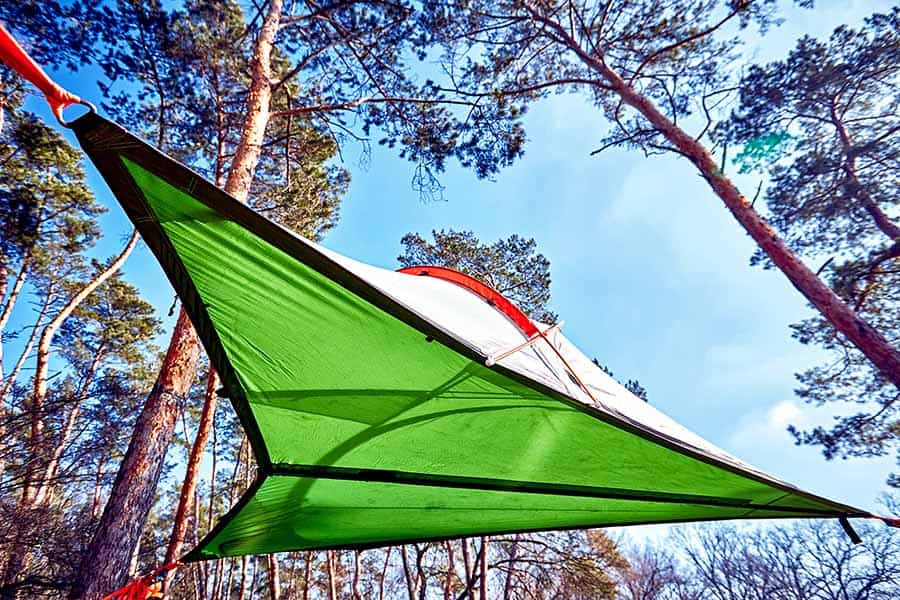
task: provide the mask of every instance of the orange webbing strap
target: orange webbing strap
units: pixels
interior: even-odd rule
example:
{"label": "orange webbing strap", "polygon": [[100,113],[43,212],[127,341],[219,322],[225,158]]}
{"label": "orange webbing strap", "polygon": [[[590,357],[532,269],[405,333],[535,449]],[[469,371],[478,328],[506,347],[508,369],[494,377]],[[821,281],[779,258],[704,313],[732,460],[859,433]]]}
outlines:
{"label": "orange webbing strap", "polygon": [[82,104],[94,110],[94,106],[66,90],[53,81],[6,29],[0,23],[0,59],[10,68],[37,87],[44,94],[53,113],[61,124],[67,125],[62,116],[63,111],[66,107],[76,104]]}
{"label": "orange webbing strap", "polygon": [[177,561],[158,568],[149,574],[136,579],[118,590],[104,597],[103,600],[147,600],[151,598],[161,598],[163,583],[167,574],[183,564]]}

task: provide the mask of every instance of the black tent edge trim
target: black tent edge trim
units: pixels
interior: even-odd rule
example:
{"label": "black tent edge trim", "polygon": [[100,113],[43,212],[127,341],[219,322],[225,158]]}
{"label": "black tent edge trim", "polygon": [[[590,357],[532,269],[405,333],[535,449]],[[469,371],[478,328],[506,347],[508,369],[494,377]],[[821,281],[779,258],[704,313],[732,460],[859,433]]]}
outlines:
{"label": "black tent edge trim", "polygon": [[[398,302],[320,252],[304,239],[256,212],[183,164],[169,157],[115,123],[95,113],[88,113],[73,121],[72,127],[83,149],[95,164],[116,198],[155,255],[180,298],[200,338],[219,374],[248,437],[263,476],[272,472],[272,462],[243,390],[192,280],[120,158],[126,157],[213,210],[378,308],[474,362],[483,365],[486,357],[438,326]],[[868,512],[806,492],[786,483],[728,463],[622,416],[601,411],[500,365],[494,365],[488,368],[597,419],[688,457],[814,502],[830,505],[847,516],[871,516]],[[230,510],[222,519],[222,526],[236,514]],[[836,514],[822,513],[825,518]]]}
{"label": "black tent edge trim", "polygon": [[[625,527],[639,525],[673,525],[710,522],[708,518],[700,517],[696,518],[644,520],[627,521],[606,525],[586,525],[559,527],[545,527],[500,529],[482,533],[472,533],[436,536],[388,539],[352,544],[327,544],[298,548],[275,550],[266,554],[295,551],[319,551],[334,550],[359,551],[392,547],[415,543],[435,543],[482,536],[492,537],[513,534],[542,533],[564,531],[588,531],[613,527]],[[185,563],[245,555],[241,552],[217,554],[205,553],[201,550],[202,544],[198,544],[196,548],[180,560]],[[790,520],[800,518],[797,514],[762,516],[766,520]],[[753,509],[744,514],[717,518],[716,521],[722,522],[744,520]],[[835,514],[819,513],[803,517],[830,519],[835,518]],[[850,515],[849,518],[857,518],[857,515]]]}
{"label": "black tent edge trim", "polygon": [[[303,477],[313,479],[324,479],[477,490],[602,499],[611,499],[743,508],[754,510],[820,515],[827,512],[803,507],[777,506],[770,504],[755,504],[751,500],[729,497],[592,486],[550,483],[505,479],[458,476],[379,469],[274,463],[269,474],[275,476]],[[840,517],[844,512],[827,513],[833,517]],[[865,516],[861,513],[849,516]]]}

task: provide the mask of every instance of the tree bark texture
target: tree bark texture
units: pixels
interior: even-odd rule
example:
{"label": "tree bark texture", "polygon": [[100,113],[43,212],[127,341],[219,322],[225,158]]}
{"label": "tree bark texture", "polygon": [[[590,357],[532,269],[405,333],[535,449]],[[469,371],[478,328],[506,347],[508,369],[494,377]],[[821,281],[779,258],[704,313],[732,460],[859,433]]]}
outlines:
{"label": "tree bark texture", "polygon": [[101,598],[124,584],[128,574],[128,567],[150,510],[168,446],[178,417],[184,406],[184,398],[194,380],[199,354],[198,339],[183,308],[179,315],[159,376],[138,417],[130,443],[119,469],[96,533],[84,555],[79,578],[71,593],[70,598],[90,600]]}
{"label": "tree bark texture", "polygon": [[280,600],[281,596],[280,590],[281,591],[278,559],[276,554],[272,553],[272,554],[267,555],[267,569],[270,600]]}

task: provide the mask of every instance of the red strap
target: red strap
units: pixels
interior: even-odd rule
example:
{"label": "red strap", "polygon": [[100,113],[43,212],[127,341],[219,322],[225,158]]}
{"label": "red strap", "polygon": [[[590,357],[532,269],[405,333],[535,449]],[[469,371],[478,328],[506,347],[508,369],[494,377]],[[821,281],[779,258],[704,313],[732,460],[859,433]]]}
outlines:
{"label": "red strap", "polygon": [[880,520],[890,527],[895,528],[900,528],[900,519],[875,515],[870,515],[869,518],[874,519]]}
{"label": "red strap", "polygon": [[62,113],[65,108],[74,104],[81,104],[90,105],[75,95],[69,92],[54,82],[2,25],[0,23],[0,59],[14,71],[37,87],[44,95],[54,114],[59,121],[64,124]]}
{"label": "red strap", "polygon": [[104,597],[103,600],[145,600],[153,598],[161,597],[162,585],[167,573],[179,567],[183,564],[177,561],[158,568],[149,574],[136,579],[118,590]]}

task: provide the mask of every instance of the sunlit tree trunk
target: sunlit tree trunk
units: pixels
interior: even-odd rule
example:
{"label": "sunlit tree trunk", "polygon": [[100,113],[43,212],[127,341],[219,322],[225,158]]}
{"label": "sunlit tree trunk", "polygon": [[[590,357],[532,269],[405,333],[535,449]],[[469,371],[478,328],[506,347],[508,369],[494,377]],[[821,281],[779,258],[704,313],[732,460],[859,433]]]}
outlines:
{"label": "sunlit tree trunk", "polygon": [[474,593],[475,587],[474,583],[475,571],[476,566],[472,563],[469,540],[468,538],[464,538],[461,540],[465,577],[465,588],[469,599],[474,600]]}
{"label": "sunlit tree trunk", "polygon": [[5,264],[0,275],[0,302],[2,302],[2,309],[0,309],[0,388],[4,387],[3,365],[4,349],[2,334],[5,330],[11,316],[14,307],[27,277],[28,269],[28,259],[25,257],[13,283],[12,288],[8,287],[8,273]]}
{"label": "sunlit tree trunk", "polygon": [[312,559],[312,555],[309,551],[305,553],[302,599],[303,600],[309,600]]}
{"label": "sunlit tree trunk", "polygon": [[337,576],[334,561],[334,551],[326,551],[326,567],[328,590],[328,596],[329,600],[337,600],[338,596]]}
{"label": "sunlit tree trunk", "polygon": [[141,545],[142,539],[138,537],[138,540],[134,547],[132,554],[131,553],[128,569],[128,576],[131,578],[135,577],[137,572],[140,553],[141,549]]}
{"label": "sunlit tree trunk", "polygon": [[[138,238],[137,231],[133,231],[124,248],[110,263],[107,267],[98,273],[75,293],[43,329],[38,341],[35,368],[30,406],[31,418],[31,436],[30,440],[31,450],[37,458],[45,454],[44,441],[45,417],[44,413],[47,394],[47,385],[52,341],[60,327],[78,307],[101,285],[120,270],[136,245]],[[27,478],[23,494],[23,501],[29,504],[34,502],[34,495],[38,492],[34,482],[39,475],[34,469],[40,469],[41,460],[34,460]]]}
{"label": "sunlit tree trunk", "polygon": [[281,596],[279,569],[279,562],[275,553],[267,555],[267,570],[269,591],[271,600],[280,600]]}
{"label": "sunlit tree trunk", "polygon": [[106,463],[106,459],[104,455],[100,455],[97,460],[97,469],[96,469],[94,486],[92,498],[92,520],[95,521],[100,517],[102,508],[102,491],[103,469]]}
{"label": "sunlit tree trunk", "polygon": [[48,313],[51,306],[56,300],[56,292],[51,288],[45,296],[42,301],[40,310],[31,329],[29,336],[13,368],[6,377],[0,390],[0,402],[3,401],[11,389],[26,361],[30,355],[38,336],[38,332],[41,331]]}
{"label": "sunlit tree trunk", "polygon": [[359,585],[360,581],[361,570],[360,551],[354,549],[353,554],[353,567],[352,586],[351,590],[353,596],[353,600],[363,600]]}
{"label": "sunlit tree trunk", "polygon": [[[95,600],[125,584],[128,550],[133,547],[147,519],[161,469],[183,399],[195,375],[198,358],[198,340],[186,314],[182,308],[160,375],[139,416],[128,450],[121,466],[99,527],[86,553],[70,597],[74,599]],[[252,79],[247,98],[246,115],[224,190],[241,200],[246,200],[259,159],[266,126],[270,117],[271,81],[271,55],[283,8],[283,0],[270,0],[254,49]]]}
{"label": "sunlit tree trunk", "polygon": [[245,555],[241,560],[241,575],[240,579],[239,588],[238,600],[244,600],[245,596],[247,575],[248,567],[249,557]]}
{"label": "sunlit tree trunk", "polygon": [[259,575],[259,556],[254,556],[252,560],[251,570],[253,575],[250,578],[249,600],[254,600],[257,586],[257,579]]}

